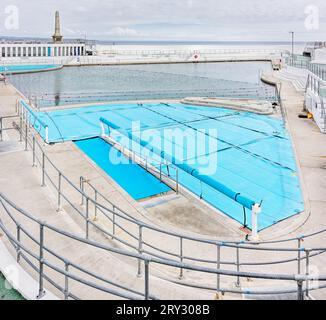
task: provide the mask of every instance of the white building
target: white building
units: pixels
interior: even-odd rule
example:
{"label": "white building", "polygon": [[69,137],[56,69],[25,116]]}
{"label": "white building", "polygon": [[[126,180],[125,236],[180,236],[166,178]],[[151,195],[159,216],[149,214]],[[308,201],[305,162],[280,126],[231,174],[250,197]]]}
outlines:
{"label": "white building", "polygon": [[0,42],[0,58],[13,58],[36,57],[71,57],[86,56],[86,47],[85,43],[64,43],[58,44],[42,42],[14,42],[10,43],[6,42]]}
{"label": "white building", "polygon": [[53,41],[51,42],[44,41],[44,42],[33,41],[25,42],[18,41],[6,42],[0,42],[0,59],[4,60],[8,58],[15,60],[15,58],[32,58],[69,57],[77,57],[86,55],[86,45],[84,41],[76,40],[74,42],[70,41],[64,42],[60,30],[60,18],[58,10],[55,14],[55,32],[52,37]]}

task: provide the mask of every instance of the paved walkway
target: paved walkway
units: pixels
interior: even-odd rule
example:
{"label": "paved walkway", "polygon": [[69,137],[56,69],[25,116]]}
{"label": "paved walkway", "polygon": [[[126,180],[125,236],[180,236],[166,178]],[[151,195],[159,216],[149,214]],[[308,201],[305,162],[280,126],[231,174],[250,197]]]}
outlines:
{"label": "paved walkway", "polygon": [[[314,231],[326,226],[325,212],[326,192],[326,156],[323,152],[326,140],[326,136],[321,134],[313,122],[296,117],[302,108],[303,97],[290,83],[282,82],[284,103],[287,113],[289,128],[292,135],[300,167],[307,211],[300,216],[289,219],[261,233],[262,239],[277,239]],[[203,204],[195,202],[188,204],[182,196],[169,196],[160,204],[155,199],[141,204],[136,203],[107,176],[85,158],[72,143],[45,147],[47,152],[55,164],[73,181],[78,185],[81,172],[88,179],[112,201],[135,217],[170,231],[205,237],[213,237],[213,227],[207,230],[207,226],[193,223],[196,216],[204,213],[212,219],[213,215]],[[76,213],[67,204],[63,204],[62,212],[56,213],[56,194],[52,189],[40,187],[40,175],[39,168],[31,168],[31,154],[18,149],[11,152],[0,155],[1,166],[0,171],[1,183],[1,191],[20,206],[46,221],[75,234],[84,235],[83,225],[76,217]],[[117,256],[83,248],[66,240],[49,237],[49,243],[57,250],[68,255],[74,262],[79,263],[101,274],[138,290],[143,290],[143,279],[136,278],[136,263]],[[168,276],[176,282],[178,273],[174,270],[154,266],[151,280],[151,291],[161,298],[181,298],[212,299],[214,296],[212,292],[187,288],[161,280]],[[220,226],[215,238],[224,237],[226,233],[234,239],[243,239],[243,234],[227,219],[220,219],[211,222],[211,226]],[[180,246],[173,237],[163,239],[161,234],[147,233],[145,236],[148,242],[160,248],[178,252]],[[0,85],[1,103],[0,114],[12,114],[14,110],[15,96],[11,87]],[[216,249],[190,242],[185,245],[185,254],[203,258],[216,259]],[[252,252],[243,252],[240,261],[267,261],[288,257],[288,253],[267,254],[259,251],[253,256]],[[186,272],[184,283],[199,283],[214,287],[215,277]],[[296,261],[294,263],[268,267],[266,272],[285,273],[295,273]],[[74,283],[74,290],[85,298],[103,298],[105,296]],[[242,281],[243,288],[274,287],[278,284],[274,282],[250,281]],[[326,274],[326,263],[324,255],[313,259],[313,263],[321,274]],[[306,242],[307,246],[324,246],[325,235],[320,235]],[[65,191],[76,205],[80,205],[80,196],[74,191],[63,185]],[[223,249],[223,259],[234,261],[236,253],[234,250]],[[192,212],[185,219],[173,219],[173,213],[178,213],[181,207],[184,216],[188,209]],[[222,285],[235,288],[233,279],[223,277]],[[263,272],[262,267],[242,267],[242,271],[252,271]],[[96,240],[118,245],[105,239],[97,233],[91,233]],[[105,227],[110,227],[103,217],[99,217],[98,223]],[[320,291],[314,295],[318,298],[326,297],[325,291]],[[137,230],[129,224],[128,231],[137,233]],[[52,273],[60,284],[64,281],[57,275]],[[123,239],[127,239],[126,235],[118,230],[119,234]],[[272,82],[277,80],[272,76],[265,77]],[[9,134],[5,140],[17,139]],[[34,230],[31,224],[30,229],[37,234],[38,230]],[[161,213],[165,213],[166,219],[162,219]],[[192,227],[184,227],[185,222]],[[234,270],[235,266],[225,267]]]}

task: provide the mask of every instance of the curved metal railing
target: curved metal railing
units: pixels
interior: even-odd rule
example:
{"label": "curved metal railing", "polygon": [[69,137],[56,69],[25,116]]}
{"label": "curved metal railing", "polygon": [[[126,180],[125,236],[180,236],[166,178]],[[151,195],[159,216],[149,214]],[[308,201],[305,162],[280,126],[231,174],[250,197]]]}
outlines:
{"label": "curved metal railing", "polygon": [[[17,232],[15,236],[9,229],[3,221],[4,217],[0,218],[0,228],[17,254],[17,262],[23,260],[38,273],[39,290],[38,299],[42,298],[46,293],[44,289],[44,281],[47,281],[58,290],[63,293],[65,299],[80,299],[72,291],[69,286],[69,281],[72,280],[80,284],[96,290],[102,292],[124,299],[156,299],[156,296],[150,294],[150,265],[158,265],[187,270],[208,274],[213,274],[219,277],[222,275],[232,277],[258,279],[264,279],[284,281],[291,281],[297,283],[297,290],[292,289],[287,289],[283,291],[265,291],[219,290],[222,292],[227,292],[253,294],[297,293],[299,299],[304,299],[304,289],[307,295],[312,291],[326,287],[325,285],[317,285],[309,286],[309,281],[326,281],[326,275],[313,276],[309,275],[283,274],[272,274],[241,272],[210,268],[174,262],[174,261],[141,255],[132,252],[111,247],[83,238],[59,229],[54,226],[39,220],[17,206],[7,198],[4,194],[0,193],[1,212],[7,216],[13,222]],[[145,267],[144,280],[144,294],[124,285],[113,282],[94,272],[70,261],[67,257],[57,253],[46,244],[46,230],[52,231],[51,237],[52,242],[56,243],[52,235],[61,236],[70,240],[74,240],[88,248],[93,248],[100,249],[104,252],[115,254],[137,260],[144,263]],[[39,238],[33,236],[31,230],[34,227],[29,223],[27,229],[11,210],[16,211],[16,215],[24,218],[33,223],[39,232]],[[45,267],[64,277],[64,286],[59,285],[57,280],[55,279],[45,271]],[[29,246],[24,244],[21,235],[25,234],[29,240],[36,245],[36,249],[32,250]],[[60,261],[65,267],[61,267],[51,261],[53,257]],[[71,271],[72,267],[73,268],[84,274],[78,276]],[[97,282],[85,279],[83,275],[98,280]],[[212,290],[210,287],[197,286],[198,288]],[[107,286],[100,285],[98,281],[104,282]],[[303,287],[303,282],[307,282],[306,288]],[[326,248],[320,249],[317,250],[326,250]]]}
{"label": "curved metal railing", "polygon": [[[62,199],[80,216],[85,224],[85,237],[88,241],[90,234],[90,226],[101,232],[130,250],[136,251],[135,255],[138,257],[138,274],[142,273],[142,262],[146,254],[153,259],[177,264],[179,271],[179,276],[182,280],[184,273],[184,262],[188,260],[192,267],[200,262],[202,268],[206,269],[206,265],[215,265],[219,270],[222,265],[234,266],[236,270],[233,275],[237,280],[239,285],[242,273],[239,268],[254,266],[278,265],[297,261],[296,279],[307,279],[306,275],[302,275],[302,261],[306,261],[306,274],[309,274],[309,267],[311,259],[326,252],[326,248],[305,248],[301,246],[303,240],[326,232],[326,229],[295,238],[259,243],[233,242],[198,238],[167,231],[147,224],[136,219],[120,209],[111,202],[112,209],[104,205],[98,202],[98,196],[104,196],[97,191],[97,196],[93,198],[87,194],[83,188],[78,187],[67,178],[54,164],[46,154],[34,135],[27,134],[30,128],[26,121],[25,144],[31,147],[33,155],[33,167],[37,163],[41,166],[42,176],[42,186],[48,180],[55,190],[58,198],[58,210],[60,210]],[[248,262],[240,259],[240,253],[247,251],[254,252],[290,253],[296,256],[276,261],[251,262],[256,260],[251,256]],[[210,246],[210,252],[215,251],[217,257],[211,258],[185,255],[186,242],[204,246],[205,250]],[[86,202],[85,209],[75,204],[64,190],[62,185],[63,181]],[[101,213],[104,218],[111,222],[111,231],[92,220],[92,213],[94,218],[98,218],[95,213],[91,211],[90,205],[94,205],[94,210]],[[235,252],[235,261],[225,261],[221,259],[221,249]],[[220,292],[252,293],[247,291],[221,288],[219,278],[216,287],[212,290]],[[263,247],[266,245],[287,243],[294,242],[298,244],[295,248]],[[144,232],[155,232],[160,240],[160,244],[155,244],[154,237],[144,237]],[[165,242],[171,245],[171,237],[176,251],[167,250],[161,246]],[[203,284],[196,284],[197,287],[206,288]],[[259,290],[255,293],[264,294],[264,290]],[[53,174],[59,179],[55,182],[53,178]],[[288,290],[283,289],[276,292],[280,293]],[[275,279],[269,275],[266,279]],[[296,292],[296,289],[291,289],[291,292]],[[21,128],[21,132],[25,131]]]}

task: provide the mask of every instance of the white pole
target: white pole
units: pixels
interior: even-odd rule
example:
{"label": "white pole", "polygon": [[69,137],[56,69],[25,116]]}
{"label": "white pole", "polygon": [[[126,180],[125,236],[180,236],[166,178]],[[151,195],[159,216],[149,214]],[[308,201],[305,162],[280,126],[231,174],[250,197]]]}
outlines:
{"label": "white pole", "polygon": [[259,204],[255,204],[252,208],[252,233],[251,240],[255,242],[257,242],[259,241],[258,226],[258,217],[261,212],[261,208]]}
{"label": "white pole", "polygon": [[102,137],[106,136],[105,135],[105,129],[104,124],[101,120],[100,125],[101,125]]}

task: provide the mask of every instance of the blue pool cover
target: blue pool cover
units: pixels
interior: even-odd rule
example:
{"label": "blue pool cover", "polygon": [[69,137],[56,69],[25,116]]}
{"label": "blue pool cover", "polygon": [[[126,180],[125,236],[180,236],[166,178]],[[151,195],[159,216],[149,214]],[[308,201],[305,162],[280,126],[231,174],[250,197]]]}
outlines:
{"label": "blue pool cover", "polygon": [[138,165],[130,161],[123,155],[109,144],[100,138],[95,138],[93,139],[83,140],[75,142],[78,147],[93,161],[112,178],[127,192],[136,200],[140,200],[171,191],[169,187]]}
{"label": "blue pool cover", "polygon": [[[158,157],[163,158],[175,164],[179,169],[179,180],[182,185],[227,215],[250,228],[252,226],[250,208],[252,203],[263,203],[262,212],[259,218],[259,230],[264,229],[278,222],[305,211],[291,140],[281,120],[271,117],[221,108],[211,108],[199,106],[190,106],[176,103],[167,105],[161,104],[144,105],[132,104],[122,104],[93,106],[48,112],[35,113],[35,127],[40,127],[37,123],[46,123],[49,127],[49,141],[54,142],[94,138],[100,135],[100,118],[106,120],[133,142],[123,140],[126,147],[138,152],[146,153],[150,151]],[[207,139],[202,130],[217,129],[217,146],[207,154],[205,148],[195,154],[194,159],[187,152],[189,148],[170,138],[165,134],[168,129],[189,130],[196,133],[199,145],[207,146]],[[206,162],[216,168],[215,172],[207,174],[200,173],[201,165]],[[141,139],[136,138],[132,126],[134,121],[139,121],[139,132]],[[153,139],[145,133],[153,129],[158,139]],[[169,142],[174,148],[172,153],[167,147],[168,143],[161,144],[161,141]],[[40,134],[44,137],[44,130],[39,128]]]}
{"label": "blue pool cover", "polygon": [[8,66],[0,66],[0,73],[13,73],[32,72],[43,71],[60,68],[62,66],[58,65],[10,65]]}

